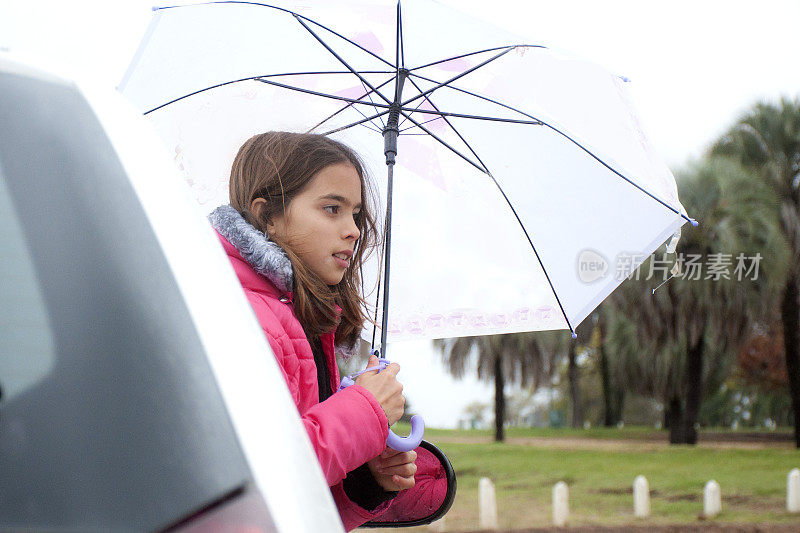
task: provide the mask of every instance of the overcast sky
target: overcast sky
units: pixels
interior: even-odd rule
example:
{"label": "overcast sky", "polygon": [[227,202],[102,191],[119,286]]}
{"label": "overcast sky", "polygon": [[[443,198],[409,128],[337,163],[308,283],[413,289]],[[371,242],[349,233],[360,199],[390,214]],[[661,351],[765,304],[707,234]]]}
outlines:
{"label": "overcast sky", "polygon": [[[479,0],[441,0],[522,36],[530,43],[555,46],[587,58],[632,81],[629,87],[651,142],[674,170],[700,155],[708,144],[758,99],[776,101],[782,96],[800,96],[800,38],[796,29],[800,14],[800,0],[729,1],[713,0],[674,0],[669,2],[572,0],[549,1]],[[109,85],[117,85],[150,19],[153,2],[138,0],[52,1],[0,0],[0,47],[44,56]],[[475,399],[490,402],[493,388],[467,380],[456,384],[441,371],[437,356],[422,342],[397,348],[406,392],[416,411],[423,413],[433,426],[453,425],[465,404]]]}

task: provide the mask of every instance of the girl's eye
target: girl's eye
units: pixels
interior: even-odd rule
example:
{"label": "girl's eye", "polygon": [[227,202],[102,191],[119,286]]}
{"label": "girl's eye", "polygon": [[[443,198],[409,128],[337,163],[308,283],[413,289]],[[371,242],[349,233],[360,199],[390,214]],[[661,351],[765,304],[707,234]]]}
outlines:
{"label": "girl's eye", "polygon": [[337,205],[329,205],[331,206],[326,206],[322,208],[332,214],[338,214],[340,207]]}

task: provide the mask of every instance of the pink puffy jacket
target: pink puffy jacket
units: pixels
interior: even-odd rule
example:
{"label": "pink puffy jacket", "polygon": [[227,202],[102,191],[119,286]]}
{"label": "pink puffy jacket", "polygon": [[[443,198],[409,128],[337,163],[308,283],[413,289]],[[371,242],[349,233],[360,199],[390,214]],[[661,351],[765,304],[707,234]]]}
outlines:
{"label": "pink puffy jacket", "polygon": [[[316,368],[311,347],[299,322],[293,314],[290,288],[291,270],[288,277],[281,272],[282,260],[279,256],[276,263],[273,249],[259,256],[259,250],[254,248],[252,227],[236,214],[218,209],[208,217],[217,230],[221,242],[244,289],[246,295],[264,331],[300,414],[340,513],[344,526],[348,531],[380,515],[391,505],[392,501],[384,502],[371,512],[364,509],[349,499],[344,492],[342,481],[348,473],[380,454],[384,450],[388,431],[388,421],[381,406],[371,393],[361,386],[353,385],[320,403]],[[334,332],[320,337],[331,379],[331,390],[336,391],[340,380],[334,352]],[[250,260],[261,265],[263,274],[258,273],[231,242],[219,233],[223,233],[236,242],[238,247],[251,255]]]}

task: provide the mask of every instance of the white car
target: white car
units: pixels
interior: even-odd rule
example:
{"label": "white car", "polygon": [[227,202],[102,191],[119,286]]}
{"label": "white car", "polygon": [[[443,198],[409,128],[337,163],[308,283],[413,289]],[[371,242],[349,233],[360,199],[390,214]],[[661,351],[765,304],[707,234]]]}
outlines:
{"label": "white car", "polygon": [[[0,530],[128,530],[342,532],[341,520],[296,410],[269,347],[219,243],[147,122],[115,92],[91,89],[8,55],[0,55],[0,452]],[[440,456],[448,485],[441,507],[428,514],[382,525],[418,525],[442,516],[452,502],[456,484],[449,463]]]}

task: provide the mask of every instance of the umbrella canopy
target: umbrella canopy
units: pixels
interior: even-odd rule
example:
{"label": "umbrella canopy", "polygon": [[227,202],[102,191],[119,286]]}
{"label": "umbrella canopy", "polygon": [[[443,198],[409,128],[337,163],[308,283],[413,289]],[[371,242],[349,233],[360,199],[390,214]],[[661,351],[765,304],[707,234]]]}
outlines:
{"label": "umbrella canopy", "polygon": [[[428,0],[403,0],[402,5],[329,2],[305,8],[237,2],[213,3],[158,9],[120,88],[153,122],[207,211],[227,201],[228,170],[239,145],[253,134],[269,130],[308,131],[330,135],[356,149],[377,181],[382,205],[392,198],[391,253],[387,331],[389,340],[449,337],[537,330],[574,328],[650,254],[690,219],[678,199],[674,178],[646,140],[627,95],[625,80],[585,61],[540,46],[520,44],[518,39]],[[384,139],[392,151],[393,130],[398,132],[393,188],[386,187]],[[377,296],[381,269],[376,257],[364,274],[368,302]]]}

